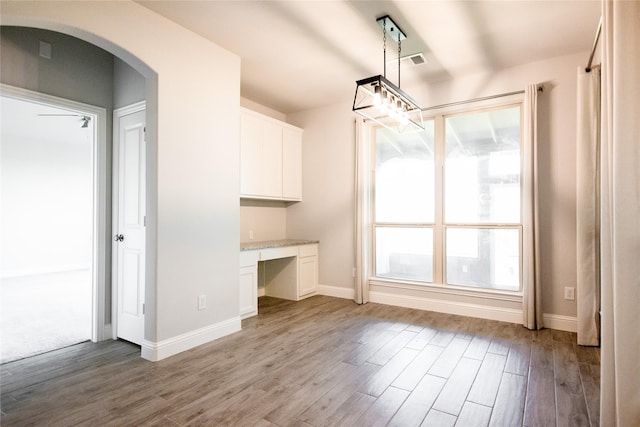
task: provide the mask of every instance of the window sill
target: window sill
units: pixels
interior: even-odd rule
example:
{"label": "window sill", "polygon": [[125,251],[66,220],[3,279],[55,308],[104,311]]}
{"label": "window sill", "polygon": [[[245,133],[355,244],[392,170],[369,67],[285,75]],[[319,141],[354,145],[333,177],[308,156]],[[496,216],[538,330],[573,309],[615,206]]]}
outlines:
{"label": "window sill", "polygon": [[369,284],[389,288],[404,289],[430,292],[451,295],[496,300],[514,302],[522,302],[522,291],[515,292],[493,289],[476,288],[470,289],[466,287],[425,283],[418,284],[414,282],[404,281],[396,279],[389,279],[377,277],[373,277],[369,279]]}

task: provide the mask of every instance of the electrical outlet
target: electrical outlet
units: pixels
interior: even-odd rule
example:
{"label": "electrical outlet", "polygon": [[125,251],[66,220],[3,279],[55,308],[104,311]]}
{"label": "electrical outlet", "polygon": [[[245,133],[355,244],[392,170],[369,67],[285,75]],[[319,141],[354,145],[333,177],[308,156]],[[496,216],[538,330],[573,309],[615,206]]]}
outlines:
{"label": "electrical outlet", "polygon": [[565,287],[564,290],[564,299],[567,300],[575,300],[575,288],[573,287]]}
{"label": "electrical outlet", "polygon": [[206,295],[200,295],[198,298],[198,310],[202,310],[206,309]]}
{"label": "electrical outlet", "polygon": [[252,240],[254,239],[254,232],[253,230],[249,230],[249,239]]}

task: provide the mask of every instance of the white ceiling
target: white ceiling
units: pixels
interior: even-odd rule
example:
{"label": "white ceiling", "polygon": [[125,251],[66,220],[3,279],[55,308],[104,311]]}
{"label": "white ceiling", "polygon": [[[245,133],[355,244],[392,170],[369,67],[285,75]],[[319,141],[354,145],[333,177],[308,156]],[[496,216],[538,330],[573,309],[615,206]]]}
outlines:
{"label": "white ceiling", "polygon": [[[285,113],[294,112],[353,99],[356,80],[383,73],[382,30],[375,19],[388,14],[408,36],[402,45],[402,55],[423,52],[428,64],[401,69],[402,87],[424,85],[473,73],[503,69],[557,56],[590,51],[600,16],[599,0],[469,1],[249,1],[138,1],[144,6],[209,39],[242,58],[241,96]],[[387,60],[397,58],[397,44],[387,41]],[[397,63],[387,68],[387,77],[397,82]],[[424,101],[415,96],[419,103]]]}

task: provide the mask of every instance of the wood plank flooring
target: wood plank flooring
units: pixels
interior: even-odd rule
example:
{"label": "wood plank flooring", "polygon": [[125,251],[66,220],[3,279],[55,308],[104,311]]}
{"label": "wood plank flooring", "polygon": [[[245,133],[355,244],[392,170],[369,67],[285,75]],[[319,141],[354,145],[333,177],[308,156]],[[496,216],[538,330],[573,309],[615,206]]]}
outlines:
{"label": "wood plank flooring", "polygon": [[243,331],[153,364],[140,358],[140,347],[121,341],[82,344],[0,366],[2,426],[48,425],[179,426],[185,425],[301,426],[597,426],[599,422],[599,349],[576,346],[575,334],[555,330],[529,331],[518,325],[375,304],[357,305],[348,300],[319,296],[296,302],[266,297],[260,299],[259,316],[243,321]]}

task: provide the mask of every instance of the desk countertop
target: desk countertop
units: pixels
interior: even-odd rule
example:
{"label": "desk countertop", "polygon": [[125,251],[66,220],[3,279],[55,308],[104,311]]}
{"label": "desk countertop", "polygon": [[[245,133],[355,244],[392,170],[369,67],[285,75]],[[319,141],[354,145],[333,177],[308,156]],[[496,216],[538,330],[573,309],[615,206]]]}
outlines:
{"label": "desk countertop", "polygon": [[245,242],[241,243],[240,247],[240,251],[255,250],[271,248],[278,248],[292,246],[306,245],[311,244],[316,244],[320,242],[316,240],[282,239],[280,240],[256,241]]}

